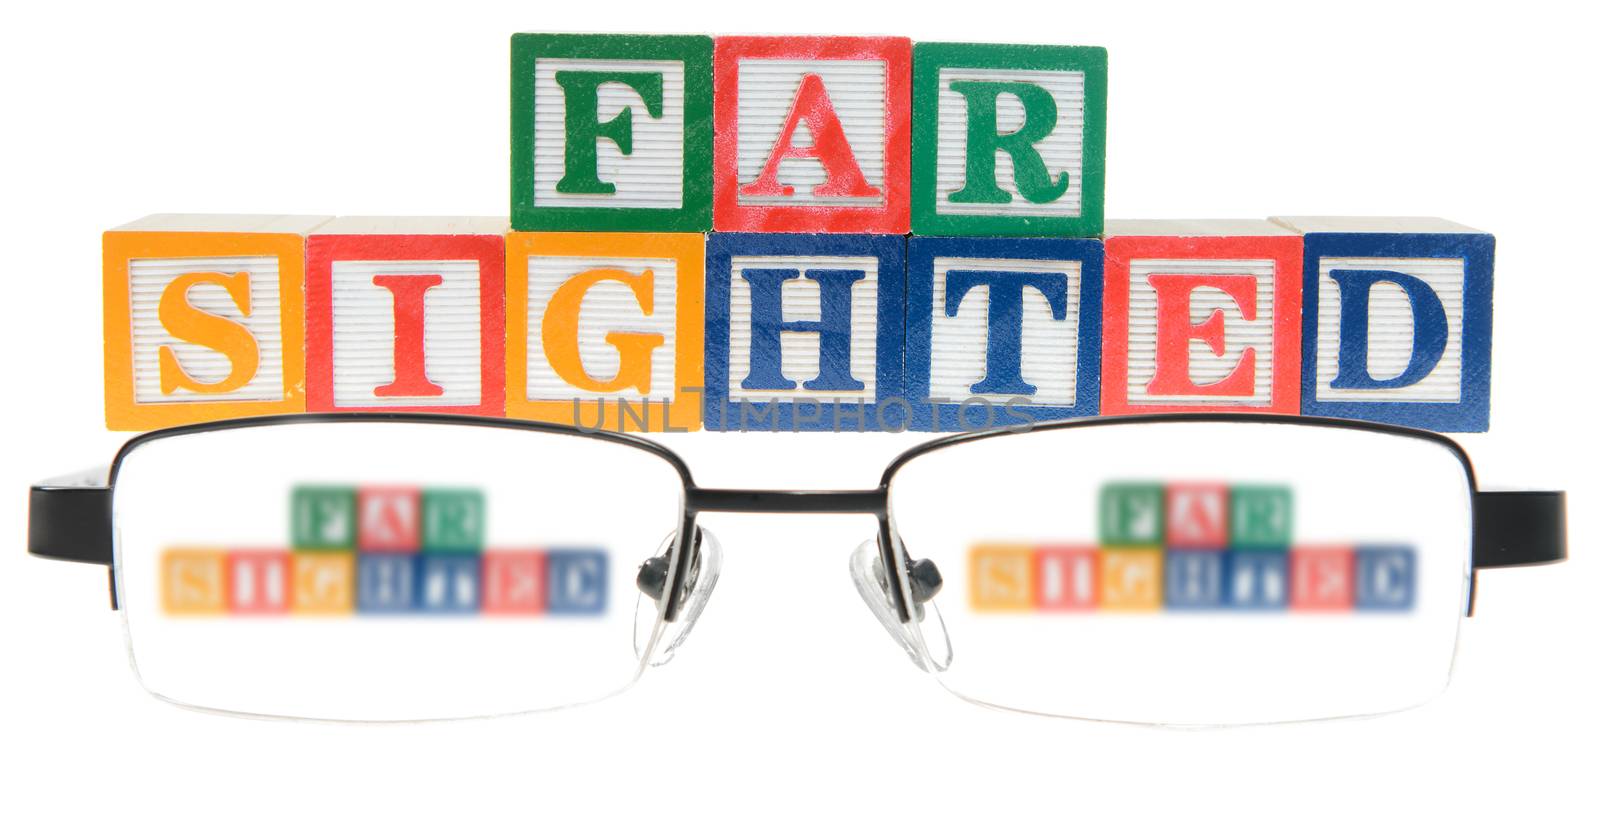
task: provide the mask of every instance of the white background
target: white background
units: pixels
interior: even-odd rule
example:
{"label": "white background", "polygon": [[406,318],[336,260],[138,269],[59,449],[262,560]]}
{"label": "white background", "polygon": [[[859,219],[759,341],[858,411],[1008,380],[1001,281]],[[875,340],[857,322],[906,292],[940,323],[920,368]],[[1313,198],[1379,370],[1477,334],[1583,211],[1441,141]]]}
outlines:
{"label": "white background", "polygon": [[[3,346],[7,362],[0,565],[0,814],[9,817],[259,818],[700,817],[1208,818],[1594,817],[1597,674],[1593,492],[1593,310],[1600,282],[1591,253],[1595,186],[1592,28],[1567,5],[1521,2],[1482,17],[1460,6],[1413,10],[1391,1],[1316,6],[1183,4],[1157,10],[1124,4],[864,4],[727,4],[722,12],[676,4],[387,4],[333,8],[329,2],[88,8],[33,3],[10,9],[0,39],[5,250]],[[613,28],[642,31],[884,33],[918,38],[1104,44],[1111,52],[1107,214],[1124,217],[1398,213],[1446,216],[1498,234],[1493,434],[1466,438],[1486,485],[1563,483],[1572,493],[1573,561],[1562,567],[1485,573],[1451,691],[1423,710],[1376,720],[1245,731],[1174,732],[1130,729],[992,713],[955,701],[905,661],[857,599],[846,574],[848,551],[872,532],[867,519],[709,518],[728,551],[722,584],[680,656],[620,699],[579,711],[491,722],[380,729],[254,722],[183,712],[147,698],[128,672],[102,569],[25,559],[25,486],[33,479],[105,461],[125,437],[102,430],[99,231],[159,211],[502,214],[507,210],[508,36],[514,31]],[[672,437],[708,484],[867,486],[912,436],[701,435]]]}

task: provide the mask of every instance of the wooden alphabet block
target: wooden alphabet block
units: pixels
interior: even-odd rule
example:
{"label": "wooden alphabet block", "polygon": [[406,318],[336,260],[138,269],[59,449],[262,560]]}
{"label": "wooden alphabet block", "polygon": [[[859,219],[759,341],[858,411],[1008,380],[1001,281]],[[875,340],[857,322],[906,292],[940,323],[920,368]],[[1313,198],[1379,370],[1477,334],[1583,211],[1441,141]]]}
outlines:
{"label": "wooden alphabet block", "polygon": [[331,550],[348,550],[356,547],[357,518],[357,492],[353,486],[296,486],[291,493],[291,543],[294,549]]}
{"label": "wooden alphabet block", "polygon": [[1114,220],[1107,223],[1101,398],[1102,415],[1195,411],[1226,411],[1295,414],[1300,410],[1301,240],[1296,234],[1264,220]]}
{"label": "wooden alphabet block", "polygon": [[1238,549],[1288,549],[1292,539],[1293,514],[1291,489],[1286,486],[1248,485],[1233,485],[1229,491],[1229,546]]}
{"label": "wooden alphabet block", "polygon": [[1246,610],[1281,610],[1288,608],[1290,597],[1290,553],[1286,550],[1234,550],[1227,553],[1227,599],[1230,607]]}
{"label": "wooden alphabet block", "polygon": [[304,236],[330,218],[322,216],[195,215],[165,214],[147,217],[104,233],[103,264],[106,422],[110,430],[143,430],[234,417],[304,411]]}
{"label": "wooden alphabet block", "polygon": [[1161,609],[1163,598],[1163,562],[1166,551],[1149,548],[1102,550],[1100,574],[1101,582],[1100,601],[1102,609],[1129,611],[1152,611]]}
{"label": "wooden alphabet block", "polygon": [[911,237],[908,254],[905,377],[914,430],[956,431],[1093,414],[1099,411],[1101,296],[1103,245],[1099,240]]}
{"label": "wooden alphabet block", "polygon": [[546,613],[567,615],[593,615],[603,613],[606,608],[609,579],[607,554],[602,550],[564,548],[547,550],[545,557],[547,584]]}
{"label": "wooden alphabet block", "polygon": [[290,552],[283,550],[235,549],[226,553],[227,609],[233,615],[277,615],[288,612],[290,595]]}
{"label": "wooden alphabet block", "polygon": [[316,615],[340,615],[352,613],[355,606],[356,554],[352,552],[310,552],[298,551],[291,554],[292,591],[291,610],[295,614]]}
{"label": "wooden alphabet block", "polygon": [[512,417],[615,430],[687,431],[700,428],[705,309],[705,237],[701,234],[566,233],[513,233],[507,237],[507,414]]}
{"label": "wooden alphabet block", "polygon": [[416,608],[418,612],[444,615],[477,613],[481,606],[481,558],[477,555],[432,553],[418,556],[418,586]]}
{"label": "wooden alphabet block", "polygon": [[1096,609],[1099,599],[1099,551],[1093,546],[1042,546],[1034,550],[1033,585],[1033,606],[1040,610],[1067,611],[1083,611]]}
{"label": "wooden alphabet block", "polygon": [[367,410],[450,412],[487,416],[504,416],[505,392],[505,220],[490,218],[399,217],[342,217],[325,224],[311,234],[307,242],[306,318],[307,406],[308,411]]}
{"label": "wooden alphabet block", "polygon": [[1207,483],[1172,483],[1166,489],[1166,545],[1173,549],[1220,549],[1228,546],[1229,531],[1228,518],[1228,502],[1229,490],[1226,485]]}
{"label": "wooden alphabet block", "polygon": [[361,551],[416,553],[421,549],[421,490],[411,487],[362,487],[357,490],[358,529],[357,543]]}
{"label": "wooden alphabet block", "polygon": [[483,549],[486,525],[484,496],[480,490],[470,489],[428,488],[422,491],[421,547],[425,551],[479,552]]}
{"label": "wooden alphabet block", "polygon": [[1279,217],[1274,221],[1305,235],[1301,410],[1306,415],[1354,418],[1437,430],[1482,432],[1488,429],[1494,236],[1455,223],[1429,218]]}
{"label": "wooden alphabet block", "polygon": [[1215,550],[1169,550],[1165,556],[1165,606],[1177,610],[1211,610],[1226,607],[1226,578],[1227,552]]}
{"label": "wooden alphabet block", "polygon": [[1416,556],[1413,548],[1397,546],[1357,546],[1355,550],[1355,580],[1354,607],[1359,610],[1405,611],[1413,608],[1416,592]]}
{"label": "wooden alphabet block", "polygon": [[357,591],[356,610],[365,613],[406,613],[415,610],[417,595],[417,560],[414,556],[403,554],[361,553],[357,560]]}
{"label": "wooden alphabet block", "polygon": [[206,548],[171,548],[163,551],[161,559],[161,599],[163,613],[174,616],[225,614],[228,608],[226,569],[226,551]]}
{"label": "wooden alphabet block", "polygon": [[697,232],[711,228],[712,40],[703,36],[516,34],[512,38],[512,225],[519,231],[634,231]]}
{"label": "wooden alphabet block", "polygon": [[1351,547],[1297,547],[1290,550],[1290,570],[1291,586],[1290,605],[1293,610],[1316,611],[1348,611],[1354,604],[1355,574],[1354,551]]}
{"label": "wooden alphabet block", "polygon": [[903,430],[909,414],[903,384],[905,238],[896,236],[821,234],[802,235],[714,233],[707,250],[705,397],[705,427],[715,430]]}
{"label": "wooden alphabet block", "polygon": [[1161,484],[1120,482],[1107,484],[1101,488],[1099,502],[1100,543],[1110,548],[1148,546],[1157,548],[1165,543],[1165,489]]}
{"label": "wooden alphabet block", "polygon": [[918,43],[914,49],[915,74],[912,231],[919,235],[1094,237],[1101,233],[1103,223],[1107,57],[1104,48],[986,44]]}
{"label": "wooden alphabet block", "polygon": [[911,160],[911,42],[903,37],[723,37],[716,39],[714,68],[716,118],[714,223],[717,231],[810,232],[907,234],[909,227]]}
{"label": "wooden alphabet block", "polygon": [[1031,545],[981,544],[971,547],[968,556],[969,604],[974,611],[1025,611],[1034,609],[1035,585],[1035,554]]}
{"label": "wooden alphabet block", "polygon": [[545,551],[534,549],[506,550],[488,550],[482,555],[483,589],[483,612],[492,615],[530,615],[544,612],[546,588]]}

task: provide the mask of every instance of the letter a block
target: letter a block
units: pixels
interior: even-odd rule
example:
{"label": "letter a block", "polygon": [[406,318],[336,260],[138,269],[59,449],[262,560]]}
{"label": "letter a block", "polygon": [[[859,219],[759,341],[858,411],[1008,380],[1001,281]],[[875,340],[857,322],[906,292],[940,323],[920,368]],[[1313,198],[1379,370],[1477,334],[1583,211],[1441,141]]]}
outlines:
{"label": "letter a block", "polygon": [[913,429],[948,431],[1095,414],[1099,410],[1101,297],[1103,246],[1099,240],[912,237],[909,242],[906,365],[907,398],[913,406]]}
{"label": "letter a block", "polygon": [[1107,223],[1101,411],[1103,415],[1193,411],[1227,411],[1296,414],[1300,411],[1301,239],[1293,233],[1264,220],[1114,220]]}
{"label": "letter a block", "polygon": [[344,217],[327,223],[307,240],[307,410],[396,410],[462,413],[483,416],[504,415],[504,220],[490,218]]}
{"label": "letter a block", "polygon": [[704,231],[711,228],[712,40],[703,36],[516,34],[511,40],[512,58],[512,223],[518,231]]}
{"label": "letter a block", "polygon": [[704,234],[512,233],[507,237],[507,414],[512,417],[615,430],[696,430],[700,427],[704,313]]}
{"label": "letter a block", "polygon": [[144,430],[233,417],[304,411],[304,235],[330,219],[320,216],[183,215],[153,215],[104,233],[103,261],[106,423],[111,430]]}
{"label": "letter a block", "polygon": [[801,37],[723,37],[716,40],[715,75],[716,114],[714,220],[717,231],[868,233],[905,234],[909,229],[911,158],[911,43],[907,38]]}
{"label": "letter a block", "polygon": [[1455,223],[1433,218],[1275,217],[1275,222],[1305,234],[1301,410],[1307,415],[1355,418],[1444,431],[1479,432],[1488,430],[1494,236]]}
{"label": "letter a block", "polygon": [[1098,236],[1103,222],[1107,57],[1104,48],[1085,47],[920,43],[915,46],[914,155],[912,230],[919,235]]}
{"label": "letter a block", "polygon": [[902,385],[905,305],[903,298],[905,238],[896,236],[815,234],[811,235],[713,233],[707,256],[705,427],[716,430],[904,430],[908,408]]}

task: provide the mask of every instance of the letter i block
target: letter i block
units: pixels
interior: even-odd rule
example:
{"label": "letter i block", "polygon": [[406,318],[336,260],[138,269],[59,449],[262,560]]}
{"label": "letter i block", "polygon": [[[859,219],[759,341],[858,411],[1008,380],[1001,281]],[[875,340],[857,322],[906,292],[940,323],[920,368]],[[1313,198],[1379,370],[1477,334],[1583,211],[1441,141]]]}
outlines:
{"label": "letter i block", "polygon": [[1034,605],[1039,610],[1066,611],[1095,610],[1099,599],[1099,551],[1093,546],[1066,547],[1062,546],[1042,546],[1034,551],[1033,583]]}
{"label": "letter i block", "polygon": [[153,215],[104,233],[103,260],[106,422],[111,430],[144,430],[233,417],[304,411],[304,236],[330,218],[321,216],[181,215]]}
{"label": "letter i block", "polygon": [[1114,220],[1107,223],[1104,304],[1101,407],[1104,415],[1194,411],[1226,411],[1295,414],[1300,413],[1301,241],[1296,234],[1264,220]]}
{"label": "letter i block", "polygon": [[1100,240],[914,237],[909,240],[906,369],[907,398],[913,409],[912,429],[948,431],[1095,414],[1099,411],[1101,295],[1103,246]]}
{"label": "letter i block", "polygon": [[1104,48],[1084,47],[933,43],[915,45],[912,231],[919,235],[1038,236],[1092,237],[1101,234],[1103,219],[1107,56]]}
{"label": "letter i block", "polygon": [[895,37],[718,37],[714,68],[716,114],[714,220],[717,231],[863,233],[906,234],[909,230],[911,159],[911,42]]}
{"label": "letter i block", "polygon": [[231,613],[245,615],[282,614],[288,612],[290,593],[290,552],[282,550],[229,550],[226,557],[228,608]]}
{"label": "letter i block", "polygon": [[511,233],[507,239],[507,414],[512,417],[615,430],[686,431],[700,428],[704,346],[704,234],[569,233]]}
{"label": "letter i block", "polygon": [[1303,414],[1363,419],[1442,431],[1477,432],[1488,430],[1494,236],[1452,222],[1430,218],[1279,217],[1274,221],[1304,234],[1304,295],[1301,406]]}
{"label": "letter i block", "polygon": [[518,231],[704,231],[711,228],[712,40],[703,36],[516,34],[511,40],[512,58],[512,223]]}
{"label": "letter i block", "polygon": [[308,411],[408,410],[504,416],[505,222],[490,218],[446,218],[346,217],[331,221],[311,235],[307,243],[306,330]]}
{"label": "letter i block", "polygon": [[903,388],[905,238],[896,236],[818,234],[804,235],[714,233],[707,252],[705,426],[715,430],[904,430],[909,410]]}

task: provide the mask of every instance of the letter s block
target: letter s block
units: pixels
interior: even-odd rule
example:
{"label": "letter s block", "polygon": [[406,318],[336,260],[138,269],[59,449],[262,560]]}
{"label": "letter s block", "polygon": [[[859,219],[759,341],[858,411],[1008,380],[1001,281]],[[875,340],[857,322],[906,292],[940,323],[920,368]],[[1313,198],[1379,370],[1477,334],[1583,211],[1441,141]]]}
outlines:
{"label": "letter s block", "polygon": [[504,220],[488,218],[394,217],[345,217],[331,221],[312,234],[307,241],[306,319],[307,411],[381,410],[445,412],[489,416],[504,416]]}
{"label": "letter s block", "polygon": [[179,215],[149,216],[105,233],[103,241],[103,260],[106,422],[110,430],[143,430],[235,417],[304,411],[304,236],[330,218],[321,216]]}
{"label": "letter s block", "polygon": [[699,430],[704,346],[704,234],[563,233],[511,233],[507,239],[507,414],[512,417],[615,430]]}
{"label": "letter s block", "polygon": [[1103,224],[1107,56],[1104,48],[942,43],[917,43],[914,56],[912,232],[919,235],[1098,237]]}
{"label": "letter s block", "polygon": [[1436,218],[1278,217],[1274,221],[1305,235],[1301,410],[1307,415],[1353,418],[1454,432],[1483,432],[1489,427],[1490,365],[1494,236]]}
{"label": "letter s block", "polygon": [[1104,299],[1101,405],[1103,415],[1196,411],[1225,411],[1296,414],[1300,412],[1301,238],[1265,220],[1114,220],[1107,223]]}
{"label": "letter s block", "polygon": [[512,36],[511,222],[517,231],[704,231],[711,228],[712,40],[703,36],[520,34]]}

